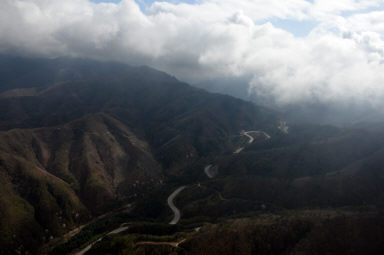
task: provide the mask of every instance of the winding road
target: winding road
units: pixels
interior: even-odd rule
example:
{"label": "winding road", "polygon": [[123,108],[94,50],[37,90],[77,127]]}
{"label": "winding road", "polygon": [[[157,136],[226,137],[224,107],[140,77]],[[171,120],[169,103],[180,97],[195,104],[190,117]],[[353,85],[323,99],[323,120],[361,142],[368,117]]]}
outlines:
{"label": "winding road", "polygon": [[173,211],[174,215],[173,219],[169,222],[169,224],[174,225],[178,223],[180,219],[181,216],[180,211],[175,205],[173,201],[178,194],[183,190],[187,187],[186,186],[182,186],[177,189],[169,196],[167,200],[168,204],[168,205],[171,209]]}
{"label": "winding road", "polygon": [[211,163],[210,165],[207,165],[204,169],[204,171],[208,178],[210,178],[210,179],[214,177],[216,175],[210,171],[212,167]]}
{"label": "winding road", "polygon": [[[168,198],[167,201],[168,205],[171,209],[173,211],[174,215],[173,219],[169,223],[170,225],[174,225],[178,223],[181,217],[180,210],[174,205],[174,200],[179,193],[184,190],[188,186],[181,186],[174,191]],[[262,131],[243,131],[239,134],[249,137],[248,145],[254,142],[254,138],[248,133],[255,133],[262,134],[268,139],[272,138],[268,134]],[[140,242],[136,244],[141,245],[148,245],[146,244],[155,245],[161,245],[165,244],[170,245],[177,248],[179,244],[186,240],[183,240],[179,242],[158,242],[160,243],[154,242]],[[83,255],[92,248],[94,244],[102,240],[105,237],[103,236],[80,251],[74,254],[77,255]],[[107,235],[116,234],[124,231],[128,229],[128,227],[125,223],[118,228],[108,233]],[[209,164],[204,169],[205,174],[210,178],[214,178],[214,174],[210,171],[213,165]],[[236,154],[241,152],[245,148],[240,146],[234,153]],[[217,192],[219,196],[220,200],[227,200],[223,198],[220,192]]]}
{"label": "winding road", "polygon": [[245,147],[240,147],[242,148],[239,148],[233,152],[235,153],[233,154],[237,154],[241,152],[244,148]]}
{"label": "winding road", "polygon": [[251,135],[249,135],[250,132],[254,132],[253,131],[250,131],[246,132],[241,133],[249,138],[248,144],[249,142],[249,144],[253,143],[254,139]]}
{"label": "winding road", "polygon": [[171,246],[175,248],[180,247],[178,246],[186,240],[187,239],[184,239],[178,242],[159,242],[147,241],[137,242],[136,245],[167,245]]}
{"label": "winding road", "polygon": [[253,143],[254,139],[251,135],[248,134],[251,133],[255,133],[264,135],[267,140],[272,138],[271,137],[271,136],[266,133],[267,132],[261,131],[246,131],[248,132],[244,132],[240,133],[246,136],[250,139],[248,143],[250,144]]}
{"label": "winding road", "polygon": [[[254,142],[254,137],[251,136],[250,133],[255,133],[264,135],[267,140],[272,138],[271,137],[271,136],[266,133],[267,132],[261,131],[241,131],[240,134],[241,135],[247,136],[249,139],[248,144],[250,144]],[[240,153],[244,148],[245,147],[241,147],[237,149],[232,153],[236,154]]]}
{"label": "winding road", "polygon": [[[80,251],[74,254],[77,255],[82,255],[84,254],[92,248],[96,243],[101,241],[105,236],[103,236],[98,239],[90,244]],[[106,235],[108,235],[117,234],[122,232],[128,229],[129,228],[127,224],[125,223],[118,228],[114,230],[113,230]]]}

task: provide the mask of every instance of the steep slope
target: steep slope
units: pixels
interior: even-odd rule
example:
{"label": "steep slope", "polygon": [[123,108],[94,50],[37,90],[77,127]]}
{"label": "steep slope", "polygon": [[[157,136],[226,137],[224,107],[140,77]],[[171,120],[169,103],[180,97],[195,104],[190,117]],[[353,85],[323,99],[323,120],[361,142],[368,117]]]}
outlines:
{"label": "steep slope", "polygon": [[0,245],[21,251],[34,248],[54,237],[59,236],[81,223],[126,203],[140,201],[143,196],[155,191],[172,176],[182,176],[187,167],[204,157],[218,155],[225,151],[232,150],[231,136],[238,134],[243,129],[256,129],[275,130],[278,121],[274,113],[246,102],[226,96],[208,93],[185,84],[166,74],[146,67],[131,67],[117,63],[105,63],[87,60],[65,59],[48,60],[1,57],[0,68],[2,75],[0,81],[0,156],[0,211],[0,228],[3,234],[0,238]]}
{"label": "steep slope", "polygon": [[[160,158],[165,167],[169,167],[176,160],[183,164],[188,154],[189,159],[196,159],[196,157],[225,150],[228,145],[228,136],[239,133],[243,129],[276,129],[277,121],[276,115],[268,110],[234,98],[206,92],[189,86],[165,74],[146,67],[135,68],[119,64],[93,62],[85,72],[83,67],[73,71],[79,73],[80,80],[58,82],[49,86],[43,85],[28,89],[16,88],[3,92],[0,96],[0,129],[25,128],[60,125],[85,115],[100,112],[105,112],[129,126],[145,140],[149,142]],[[72,62],[67,60],[65,68],[71,70],[77,67],[77,61]],[[51,60],[53,66],[57,60]],[[98,71],[91,71],[94,67]],[[177,156],[169,158],[169,155]]]}
{"label": "steep slope", "polygon": [[[281,117],[273,111],[227,96],[209,93],[192,87],[164,73],[145,67],[131,67],[123,64],[74,59],[27,59],[1,56],[0,61],[0,184],[0,254],[22,253],[28,250],[35,252],[39,246],[102,214],[128,204],[134,204],[132,212],[98,222],[81,232],[68,247],[59,247],[63,254],[125,222],[137,219],[168,223],[172,214],[164,201],[179,186],[187,186],[174,200],[181,213],[181,221],[171,229],[163,225],[154,228],[155,232],[195,227],[232,218],[255,216],[257,222],[259,213],[280,212],[289,209],[295,211],[303,209],[353,207],[357,212],[369,206],[375,214],[384,208],[384,177],[383,173],[384,143],[383,125],[361,125],[344,128],[328,126],[288,124],[289,128],[281,128]],[[376,215],[356,213],[351,219],[336,219],[330,223],[325,219],[318,225],[311,225],[312,232],[307,237],[295,236],[296,230],[307,233],[307,226],[300,223],[286,226],[274,218],[266,226],[256,224],[250,238],[235,239],[239,233],[231,231],[217,232],[215,227],[182,243],[178,240],[156,250],[146,239],[152,227],[143,226],[140,237],[132,236],[106,239],[100,246],[126,245],[138,251],[168,252],[183,249],[194,254],[221,251],[208,246],[213,242],[204,242],[204,238],[215,239],[230,235],[228,242],[234,250],[223,247],[223,251],[233,254],[247,246],[245,253],[261,250],[270,251],[268,245],[275,242],[282,250],[294,248],[293,252],[307,251],[316,246],[316,240],[331,240],[320,235],[337,228],[341,234],[331,250],[339,249],[342,236],[350,230],[352,224],[358,223],[357,233],[366,233],[376,228],[372,221],[381,220],[380,213]],[[208,165],[215,172],[210,177],[204,170]],[[294,246],[285,246],[286,237],[293,242]],[[265,248],[250,247],[255,241]],[[275,240],[276,229],[282,235]],[[381,248],[376,241],[374,251]],[[239,240],[245,247],[236,247]],[[364,228],[367,215],[369,227]],[[329,209],[331,214],[340,209]],[[175,238],[164,236],[167,241]],[[338,229],[339,221],[344,226]],[[181,246],[175,249],[175,242]],[[113,247],[116,253],[120,247]],[[380,233],[375,238],[382,238]]]}
{"label": "steep slope", "polygon": [[[16,235],[14,242],[37,239],[30,236],[25,238],[19,234],[24,233],[30,234],[23,228],[23,223],[27,220],[35,227],[31,227],[37,234],[39,241],[62,234],[76,224],[89,219],[89,215],[102,213],[124,201],[136,199],[143,193],[154,188],[162,182],[161,169],[153,157],[147,144],[136,137],[127,127],[116,120],[104,114],[94,114],[58,127],[31,129],[15,129],[0,133],[0,169],[2,185],[0,205],[4,214],[0,219],[0,228],[10,236]],[[4,241],[10,241],[8,236]]]}

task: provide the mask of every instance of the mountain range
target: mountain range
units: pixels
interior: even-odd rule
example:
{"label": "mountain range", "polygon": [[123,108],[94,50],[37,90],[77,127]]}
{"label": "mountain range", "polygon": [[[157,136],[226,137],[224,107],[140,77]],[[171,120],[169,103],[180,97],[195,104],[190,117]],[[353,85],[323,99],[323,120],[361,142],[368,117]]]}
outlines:
{"label": "mountain range", "polygon": [[169,175],[179,175],[182,168],[199,158],[220,153],[231,147],[228,136],[239,133],[243,129],[267,127],[273,128],[275,117],[271,111],[231,97],[208,93],[185,84],[166,74],[147,67],[132,67],[117,63],[107,63],[78,59],[30,59],[2,56],[0,67],[1,72],[0,89],[0,171],[1,175],[0,202],[1,213],[0,226],[2,232],[1,247],[18,247],[21,243],[25,246],[36,247],[43,241],[58,236],[74,226],[104,212],[140,198],[143,194],[162,185]]}
{"label": "mountain range", "polygon": [[[167,74],[145,66],[133,67],[121,63],[69,58],[46,59],[0,56],[0,204],[1,255],[26,252],[41,253],[41,247],[61,238],[72,230],[103,218],[103,214],[122,208],[133,207],[123,218],[132,222],[138,220],[150,223],[167,223],[171,214],[166,204],[167,196],[180,185],[187,187],[175,200],[182,214],[180,227],[137,227],[143,235],[163,232],[184,233],[186,241],[172,252],[196,254],[208,248],[202,237],[219,238],[226,233],[233,239],[236,235],[228,229],[243,229],[247,223],[252,226],[252,235],[274,235],[253,221],[253,217],[266,212],[272,214],[286,210],[309,210],[329,208],[334,213],[335,208],[353,208],[353,217],[341,222],[347,226],[361,220],[370,224],[357,223],[356,234],[372,229],[371,220],[381,222],[381,211],[384,205],[384,176],[382,167],[384,156],[384,133],[382,124],[367,123],[345,127],[287,122],[285,114],[231,96],[212,93],[186,84]],[[284,227],[286,235],[332,229],[336,221],[315,229],[317,223],[306,218],[303,223],[289,221],[276,228]],[[300,234],[282,244],[282,250],[309,249],[315,240],[322,239],[316,235],[306,238]],[[122,246],[139,241],[125,237],[104,240],[98,251],[110,252],[114,243],[122,242]],[[203,234],[185,234],[196,226],[203,227]],[[309,243],[307,248],[293,245],[304,239]],[[268,217],[262,224],[276,224],[275,218]],[[383,233],[376,230],[375,240],[383,240]],[[238,239],[245,244],[252,242],[246,237]],[[152,245],[144,242],[143,246],[148,248],[153,252]],[[248,218],[240,223],[232,220]],[[62,251],[72,245],[61,246]],[[256,252],[249,247],[248,252]]]}

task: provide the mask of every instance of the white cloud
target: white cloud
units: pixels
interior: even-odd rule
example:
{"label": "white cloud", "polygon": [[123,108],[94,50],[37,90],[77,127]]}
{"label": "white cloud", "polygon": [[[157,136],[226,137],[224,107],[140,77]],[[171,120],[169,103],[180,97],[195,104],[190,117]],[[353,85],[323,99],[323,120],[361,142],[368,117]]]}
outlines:
{"label": "white cloud", "polygon": [[[189,81],[226,76],[253,75],[251,91],[273,95],[278,102],[285,103],[315,100],[326,102],[345,101],[359,101],[380,105],[384,95],[384,20],[383,1],[366,0],[362,1],[350,0],[331,1],[325,0],[316,0],[312,2],[303,0],[203,0],[195,4],[173,4],[165,2],[155,2],[144,14],[134,0],[124,0],[117,4],[110,3],[96,4],[86,0],[2,0],[0,8],[0,51],[22,54],[33,54],[53,57],[67,55],[118,60],[133,64],[146,64],[163,70]],[[318,22],[318,26],[306,37],[298,38],[288,31],[276,28],[268,20],[275,18]]]}

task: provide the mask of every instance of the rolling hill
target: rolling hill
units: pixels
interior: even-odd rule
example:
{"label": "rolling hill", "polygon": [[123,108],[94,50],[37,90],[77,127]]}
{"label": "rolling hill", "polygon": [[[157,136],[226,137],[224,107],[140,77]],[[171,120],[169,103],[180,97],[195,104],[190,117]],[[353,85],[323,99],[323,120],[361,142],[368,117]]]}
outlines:
{"label": "rolling hill", "polygon": [[183,169],[201,158],[219,154],[233,147],[229,137],[245,129],[276,129],[277,118],[275,113],[247,102],[194,88],[164,73],[145,67],[131,67],[123,64],[74,59],[30,59],[2,56],[0,63],[1,76],[0,85],[0,180],[0,206],[1,210],[0,225],[3,234],[0,240],[1,247],[36,249],[41,243],[61,235],[76,226],[113,209],[139,200],[146,194],[164,185],[170,177],[183,175]]}
{"label": "rolling hill", "polygon": [[[296,254],[304,254],[315,247],[318,251],[333,252],[345,247],[361,251],[370,246],[373,255],[379,250],[382,233],[374,223],[382,224],[382,211],[384,207],[384,177],[383,172],[384,134],[382,125],[369,123],[344,127],[285,123],[282,114],[233,97],[210,93],[186,84],[167,74],[144,66],[134,67],[119,63],[67,58],[53,59],[41,59],[0,56],[0,229],[2,234],[0,240],[1,254],[46,252],[55,247],[52,254],[65,254],[103,235],[108,236],[91,250],[89,254],[118,253],[122,251],[153,254],[198,254],[204,251],[220,254],[246,254],[250,252]],[[186,187],[174,200],[181,213],[181,219],[177,227],[163,224],[170,221],[171,212],[166,203],[168,196],[179,186]],[[105,234],[122,224],[130,224],[129,232],[111,236]],[[358,241],[359,234],[368,235],[373,230],[372,240]],[[343,238],[349,231],[355,231],[349,243],[342,243]],[[333,241],[322,235],[331,231],[338,237]],[[316,242],[332,242],[330,247],[318,247]],[[224,249],[211,249],[210,242]],[[60,245],[61,241],[71,238],[67,243]]]}

